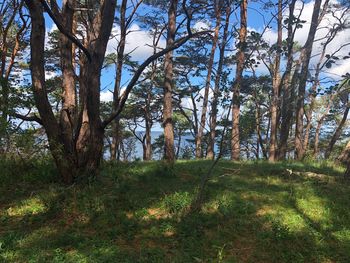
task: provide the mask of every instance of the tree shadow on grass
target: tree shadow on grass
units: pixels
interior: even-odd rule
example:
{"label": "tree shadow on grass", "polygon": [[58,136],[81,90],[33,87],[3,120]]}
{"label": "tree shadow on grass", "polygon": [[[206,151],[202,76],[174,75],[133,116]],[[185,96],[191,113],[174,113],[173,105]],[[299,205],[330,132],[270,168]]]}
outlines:
{"label": "tree shadow on grass", "polygon": [[[330,192],[331,185],[321,183],[314,178],[286,177],[280,173],[285,167],[276,169],[273,174],[273,166],[247,163],[243,164],[226,162],[220,163],[208,185],[206,200],[202,212],[194,214],[186,214],[186,207],[193,198],[198,181],[203,172],[210,166],[210,162],[178,162],[172,171],[164,171],[164,166],[157,163],[133,164],[126,166],[112,167],[96,182],[89,186],[57,190],[57,194],[52,194],[54,187],[43,192],[40,197],[47,209],[41,212],[23,217],[10,217],[8,224],[2,231],[8,237],[0,253],[6,261],[63,262],[215,262],[222,258],[223,262],[319,262],[328,260],[342,263],[349,256],[350,250],[346,250],[346,240],[329,239],[329,233],[322,230],[322,223],[314,222],[296,202],[308,198],[299,194],[311,191],[313,195],[321,197],[326,201],[320,204],[331,210],[329,217],[329,223],[338,226],[334,230],[349,231],[348,214],[345,208],[348,199]],[[222,168],[239,169],[237,173],[221,176],[229,171]],[[11,222],[20,225],[17,229],[10,230]],[[349,193],[349,188],[341,186],[342,192]],[[336,201],[338,206],[331,206]],[[261,170],[269,175],[261,174]]]}

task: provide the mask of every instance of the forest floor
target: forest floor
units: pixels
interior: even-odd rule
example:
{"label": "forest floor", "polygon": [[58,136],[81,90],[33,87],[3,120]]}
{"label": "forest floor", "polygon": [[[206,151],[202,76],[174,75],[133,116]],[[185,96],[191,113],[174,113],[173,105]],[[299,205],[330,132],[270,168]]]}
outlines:
{"label": "forest floor", "polygon": [[172,169],[159,162],[143,162],[112,164],[106,162],[98,179],[88,184],[66,187],[57,182],[57,176],[52,165],[46,162],[26,163],[0,161],[0,262],[282,262],[350,262],[350,184],[342,180],[342,168],[328,163],[298,163],[290,162],[271,164],[264,162],[248,162],[234,163],[227,161],[219,162],[208,185],[205,202],[201,212],[188,214],[188,208],[198,188],[200,178],[210,167],[211,161],[178,161]]}

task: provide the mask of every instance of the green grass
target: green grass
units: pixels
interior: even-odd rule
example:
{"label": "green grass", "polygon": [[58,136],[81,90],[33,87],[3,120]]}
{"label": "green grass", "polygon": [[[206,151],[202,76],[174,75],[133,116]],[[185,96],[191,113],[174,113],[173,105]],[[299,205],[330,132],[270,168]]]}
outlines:
{"label": "green grass", "polygon": [[[19,162],[0,161],[0,262],[350,262],[350,186],[341,178],[342,168],[328,163],[283,163],[249,162],[235,163],[224,161],[219,163],[208,185],[205,202],[201,212],[188,215],[188,208],[195,196],[200,179],[210,166],[210,161],[199,161],[177,162],[172,169],[158,162],[105,164],[97,181],[87,185],[65,187],[58,183],[55,169],[49,162],[41,161],[30,164]],[[291,176],[285,169],[293,170]]]}

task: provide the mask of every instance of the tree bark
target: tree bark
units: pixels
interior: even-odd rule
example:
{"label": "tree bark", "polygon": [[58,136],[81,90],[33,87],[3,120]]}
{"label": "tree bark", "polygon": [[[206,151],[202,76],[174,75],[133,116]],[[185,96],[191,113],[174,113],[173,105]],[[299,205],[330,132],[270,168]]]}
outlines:
{"label": "tree bark", "polygon": [[333,98],[334,98],[334,93],[330,98],[329,100],[324,114],[318,119],[315,134],[314,150],[313,154],[315,158],[316,158],[319,152],[319,138],[321,127],[325,119],[328,114],[329,113]]}
{"label": "tree bark", "polygon": [[145,151],[144,160],[147,161],[151,160],[152,158],[152,154],[151,135],[152,120],[151,111],[151,104],[150,106],[151,100],[151,95],[149,91],[147,94],[147,96],[145,108]]}
{"label": "tree bark", "polygon": [[43,8],[39,2],[27,0],[26,3],[30,12],[32,26],[31,35],[31,68],[32,86],[34,95],[34,99],[47,135],[50,149],[63,181],[68,184],[72,182],[73,176],[75,169],[71,170],[73,164],[71,159],[69,159],[64,161],[65,156],[64,145],[61,139],[59,126],[55,118],[48,100],[45,84],[44,55],[45,31],[45,22],[43,12]]}
{"label": "tree bark", "polygon": [[226,13],[225,22],[222,40],[221,44],[219,48],[219,57],[218,66],[215,78],[213,97],[211,106],[210,119],[210,132],[208,148],[207,153],[207,159],[214,159],[215,154],[214,151],[215,147],[216,127],[217,124],[218,102],[220,90],[220,86],[221,74],[222,74],[225,55],[225,48],[227,44],[228,30],[231,13],[231,7],[229,4],[226,8]]}
{"label": "tree bark", "polygon": [[349,140],[342,152],[337,158],[337,161],[342,162],[340,163],[346,164],[350,163],[350,142]]}
{"label": "tree bark", "polygon": [[[124,58],[124,52],[125,48],[127,31],[126,18],[127,0],[123,0],[121,4],[120,11],[120,19],[119,23],[120,27],[120,38],[117,50],[117,59],[116,72],[114,89],[113,94],[113,110],[116,111],[118,107],[119,101],[120,89],[122,74]],[[116,117],[112,124],[112,135],[111,160],[117,160],[117,153],[119,146],[120,139],[121,133],[119,132],[120,128],[120,117]]]}
{"label": "tree bark", "polygon": [[209,96],[209,91],[211,84],[211,79],[212,71],[217,44],[218,40],[221,21],[221,6],[219,2],[219,0],[215,0],[215,11],[216,23],[212,44],[211,50],[208,63],[208,67],[205,87],[205,91],[203,101],[201,116],[199,128],[197,136],[198,138],[196,141],[196,159],[201,158],[203,154],[201,145],[202,143],[202,139],[204,130],[206,123],[207,111]]}
{"label": "tree bark", "polygon": [[272,78],[273,94],[271,108],[271,130],[270,135],[269,156],[269,161],[274,162],[277,156],[277,140],[278,118],[278,114],[280,91],[280,84],[281,80],[279,70],[280,72],[280,64],[282,48],[282,0],[278,0],[278,8],[277,29],[278,27],[277,33],[278,37],[277,38],[277,44],[276,57],[271,71],[272,73]]}
{"label": "tree bark", "polygon": [[268,157],[266,149],[263,143],[262,137],[261,134],[261,124],[260,126],[261,119],[260,106],[258,102],[257,96],[257,92],[255,91],[254,90],[253,95],[254,97],[256,110],[255,113],[256,126],[257,140],[256,145],[257,151],[256,156],[258,160],[259,158],[259,154],[260,148],[265,159],[268,159]]}
{"label": "tree bark", "polygon": [[[74,155],[74,145],[73,141],[74,131],[74,125],[76,122],[77,107],[76,102],[76,88],[75,73],[73,63],[74,56],[72,43],[68,37],[60,32],[60,51],[61,59],[62,81],[62,109],[60,113],[60,120],[59,124],[63,134],[62,138],[64,139],[65,148],[69,151],[69,154]],[[70,0],[65,0],[67,1],[63,1],[62,14],[62,23],[65,28],[68,32],[73,32],[74,11],[73,9],[74,5],[74,1]]]}
{"label": "tree bark", "polygon": [[315,0],[311,23],[310,28],[306,42],[304,46],[301,51],[300,59],[302,66],[301,68],[300,79],[298,90],[297,104],[296,113],[296,118],[295,141],[295,159],[299,160],[303,159],[305,152],[303,145],[303,125],[304,109],[305,91],[308,74],[309,63],[311,56],[312,48],[316,32],[319,22],[319,16],[321,8],[321,4],[322,0]]}
{"label": "tree bark", "polygon": [[[85,47],[91,56],[90,61],[86,58],[81,59],[79,84],[80,92],[80,114],[75,118],[76,105],[74,71],[72,55],[72,43],[65,36],[61,36],[61,48],[63,80],[63,105],[59,122],[55,118],[48,99],[46,89],[44,63],[45,23],[42,4],[38,1],[27,1],[26,2],[30,13],[32,25],[31,38],[31,66],[32,84],[35,102],[48,138],[50,149],[64,183],[69,184],[82,177],[97,175],[103,147],[103,130],[101,124],[99,107],[100,103],[100,76],[106,48],[114,19],[115,1],[109,0],[102,1],[101,6],[91,21],[85,41]],[[72,34],[72,26],[74,13],[72,9],[73,1],[64,1],[62,13],[58,13],[59,17],[55,17],[65,29],[68,34]]]}
{"label": "tree bark", "polygon": [[288,145],[287,145],[293,112],[294,88],[291,84],[291,79],[293,63],[294,59],[293,54],[294,39],[296,28],[297,27],[293,28],[294,22],[294,13],[296,0],[292,0],[289,6],[289,16],[287,30],[288,30],[287,53],[287,63],[286,68],[281,80],[280,85],[280,89],[283,95],[282,98],[281,121],[280,138],[278,149],[278,160],[282,160],[286,158],[287,149]]}
{"label": "tree bark", "polygon": [[296,61],[294,72],[289,72],[287,75],[288,79],[284,87],[283,101],[282,114],[281,113],[282,118],[280,134],[280,145],[278,151],[278,160],[285,160],[288,149],[288,140],[289,136],[292,126],[293,112],[295,108],[295,88],[298,84],[299,80],[299,73],[300,65],[299,61]]}
{"label": "tree bark", "polygon": [[244,52],[246,47],[247,29],[247,0],[242,0],[240,4],[240,22],[239,41],[239,45],[237,55],[237,62],[236,73],[234,83],[232,89],[233,93],[232,104],[232,124],[231,147],[231,160],[239,160],[240,156],[240,139],[239,128],[240,106],[240,90],[245,61],[245,54]]}
{"label": "tree bark", "polygon": [[[314,107],[317,94],[317,88],[319,85],[319,78],[321,70],[325,65],[327,61],[322,64],[322,62],[325,56],[327,47],[329,43],[331,43],[337,34],[340,29],[341,31],[341,26],[336,25],[333,29],[330,35],[323,45],[321,54],[318,62],[316,68],[315,75],[313,83],[312,88],[311,87],[312,92],[310,96],[311,100],[308,112],[307,113],[307,122],[304,140],[304,149],[308,149],[309,139],[310,130],[311,128],[312,114]],[[329,101],[326,112],[318,121],[318,122],[315,134],[315,139],[313,156],[316,157],[318,153],[319,134],[320,130],[323,120],[327,115],[330,108],[331,103]],[[333,94],[330,99],[331,102],[334,95]],[[322,13],[326,10],[324,6]]]}
{"label": "tree bark", "polygon": [[[174,133],[172,115],[172,100],[173,78],[173,53],[172,51],[165,54],[164,69],[165,78],[164,83],[164,93],[163,116],[164,138],[165,142],[164,149],[164,155],[165,159],[169,162],[174,162],[175,158],[174,139]],[[176,22],[176,16],[178,0],[171,0],[168,12],[168,22],[167,43],[167,47],[171,46],[175,42]]]}
{"label": "tree bark", "polygon": [[350,107],[347,105],[343,114],[343,116],[336,130],[333,135],[325,152],[325,159],[328,159],[330,156],[335,144],[340,137],[342,133],[343,128],[346,121],[349,113]]}

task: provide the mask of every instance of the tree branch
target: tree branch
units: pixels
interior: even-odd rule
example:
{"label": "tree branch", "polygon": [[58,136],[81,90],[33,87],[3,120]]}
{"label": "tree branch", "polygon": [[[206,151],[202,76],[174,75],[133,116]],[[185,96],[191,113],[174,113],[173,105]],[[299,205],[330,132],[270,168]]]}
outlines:
{"label": "tree branch", "polygon": [[19,114],[18,113],[14,113],[13,116],[24,121],[34,121],[40,124],[41,125],[43,124],[41,119],[36,115],[35,114],[31,116]]}
{"label": "tree branch", "polygon": [[56,16],[51,9],[46,1],[47,0],[40,0],[41,3],[44,9],[48,14],[56,25],[60,32],[63,34],[70,40],[80,48],[86,56],[89,62],[91,62],[91,55],[89,51],[84,46],[76,37],[66,30],[64,26],[62,25],[61,18]]}
{"label": "tree branch", "polygon": [[190,39],[193,38],[201,36],[199,35],[207,34],[212,32],[211,30],[207,30],[205,31],[197,32],[183,37],[175,41],[173,45],[166,48],[154,54],[144,61],[139,67],[130,81],[124,92],[121,96],[119,105],[117,110],[113,112],[112,113],[109,117],[102,122],[102,127],[103,129],[114,119],[119,116],[125,104],[129,94],[141,75],[145,68],[154,61],[165,54],[178,48],[184,44]]}

